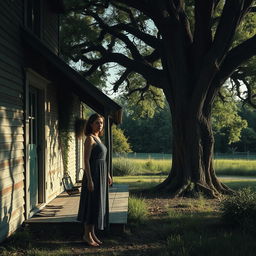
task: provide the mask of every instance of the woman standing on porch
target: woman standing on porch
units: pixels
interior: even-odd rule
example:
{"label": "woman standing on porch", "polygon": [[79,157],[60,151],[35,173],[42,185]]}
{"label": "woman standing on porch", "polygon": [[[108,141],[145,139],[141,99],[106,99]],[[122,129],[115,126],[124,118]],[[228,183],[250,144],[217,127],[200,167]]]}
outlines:
{"label": "woman standing on porch", "polygon": [[106,207],[107,177],[108,179],[108,184],[112,184],[112,180],[107,170],[106,159],[107,147],[101,142],[100,138],[103,134],[103,128],[104,118],[98,114],[92,114],[89,118],[85,126],[84,133],[86,137],[84,144],[84,161],[85,167],[82,184],[79,209],[77,219],[84,224],[84,232],[83,239],[91,246],[99,246],[102,242],[97,237],[95,233],[95,227],[102,231],[106,225]]}

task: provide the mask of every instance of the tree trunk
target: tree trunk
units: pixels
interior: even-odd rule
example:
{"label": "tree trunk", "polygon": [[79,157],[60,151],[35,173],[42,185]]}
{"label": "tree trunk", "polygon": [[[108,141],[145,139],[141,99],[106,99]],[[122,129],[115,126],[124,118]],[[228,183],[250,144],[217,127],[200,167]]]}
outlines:
{"label": "tree trunk", "polygon": [[210,197],[214,198],[218,197],[222,194],[232,193],[232,190],[218,180],[213,167],[213,152],[214,140],[211,123],[210,114],[203,114],[202,111],[196,110],[195,112],[194,106],[189,106],[188,103],[183,100],[183,104],[179,103],[179,107],[172,109],[173,139],[173,144],[172,167],[169,175],[164,182],[160,184],[156,187],[156,191],[165,193],[167,192],[173,196],[195,196],[201,193]]}

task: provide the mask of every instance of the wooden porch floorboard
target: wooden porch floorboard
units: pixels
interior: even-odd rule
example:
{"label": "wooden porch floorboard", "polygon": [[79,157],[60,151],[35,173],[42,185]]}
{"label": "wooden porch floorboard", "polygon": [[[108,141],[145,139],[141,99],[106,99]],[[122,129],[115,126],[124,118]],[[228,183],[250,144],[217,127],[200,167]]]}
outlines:
{"label": "wooden porch floorboard", "polygon": [[[79,204],[80,194],[74,195],[69,196],[65,191],[58,196],[46,205],[35,215],[31,218],[25,221],[26,224],[39,223],[80,223],[76,220],[78,211]],[[109,188],[109,220],[110,224],[120,224],[124,225],[127,224],[128,204],[129,193],[128,189],[128,185],[120,184],[115,184]]]}

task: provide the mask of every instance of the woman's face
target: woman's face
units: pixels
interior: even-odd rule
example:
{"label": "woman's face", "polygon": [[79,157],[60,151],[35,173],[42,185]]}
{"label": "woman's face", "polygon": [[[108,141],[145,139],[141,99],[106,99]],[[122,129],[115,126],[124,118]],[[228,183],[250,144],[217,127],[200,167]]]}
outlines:
{"label": "woman's face", "polygon": [[102,131],[103,127],[103,119],[101,118],[96,119],[91,125],[93,134],[94,133],[98,133]]}

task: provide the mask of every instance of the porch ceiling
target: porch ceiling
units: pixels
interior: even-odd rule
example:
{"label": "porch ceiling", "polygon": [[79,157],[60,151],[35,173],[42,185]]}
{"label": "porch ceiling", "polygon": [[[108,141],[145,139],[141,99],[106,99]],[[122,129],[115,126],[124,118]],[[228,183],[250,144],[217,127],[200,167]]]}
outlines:
{"label": "porch ceiling", "polygon": [[22,40],[24,44],[25,54],[26,58],[25,63],[26,66],[31,68],[36,71],[40,74],[44,76],[55,84],[61,89],[67,89],[75,93],[84,103],[90,107],[95,111],[102,115],[108,114],[113,122],[117,124],[121,123],[122,115],[122,107],[116,103],[103,93],[76,71],[67,64],[59,57],[55,54],[41,41],[29,31],[23,28],[22,27],[21,32]]}
{"label": "porch ceiling", "polygon": [[51,4],[51,7],[52,5],[54,11],[58,13],[64,13],[65,9],[64,3],[63,0],[48,0],[49,4]]}

